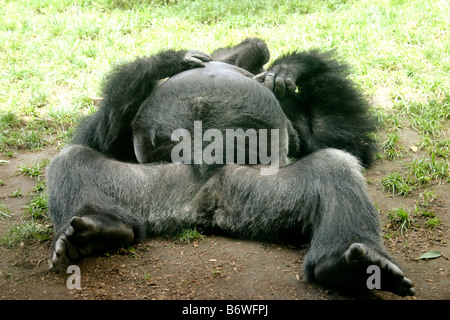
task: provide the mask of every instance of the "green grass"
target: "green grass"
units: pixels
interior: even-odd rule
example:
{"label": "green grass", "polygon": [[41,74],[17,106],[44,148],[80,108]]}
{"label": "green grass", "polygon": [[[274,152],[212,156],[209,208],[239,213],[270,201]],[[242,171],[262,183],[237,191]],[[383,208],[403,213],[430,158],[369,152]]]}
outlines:
{"label": "green grass", "polygon": [[24,196],[23,193],[20,188],[14,191],[10,194],[10,197],[15,198],[20,198]]}
{"label": "green grass", "polygon": [[410,215],[404,208],[396,208],[388,212],[388,216],[391,221],[395,224],[399,225],[400,231],[401,234],[409,228],[411,224],[411,220]]}
{"label": "green grass", "polygon": [[48,231],[51,229],[47,226],[33,220],[25,220],[22,224],[12,227],[7,234],[0,239],[0,244],[9,247],[14,247],[18,245],[27,241],[50,241],[53,233]]}
{"label": "green grass", "polygon": [[[25,207],[25,213],[22,218],[22,223],[11,228],[7,234],[0,239],[0,244],[10,247],[14,247],[21,243],[29,241],[47,241],[51,240],[53,234],[53,230],[47,214],[48,208],[48,196],[46,191],[45,181],[40,181],[29,196],[31,198],[29,202]],[[0,205],[0,216],[10,217],[10,213],[8,209],[5,205]]]}
{"label": "green grass", "polygon": [[434,217],[434,218],[429,219],[426,224],[429,228],[436,228],[441,222],[441,221],[438,217]]}
{"label": "green grass", "polygon": [[[382,179],[381,183],[385,190],[395,195],[396,194],[405,196],[411,193],[411,191],[420,187],[429,187],[434,182],[441,183],[446,182],[450,182],[450,165],[447,159],[441,159],[432,155],[431,158],[422,158],[419,160],[414,160],[412,163],[405,163],[406,173],[402,174],[398,172],[393,172]],[[434,191],[428,190],[424,197],[425,204],[428,202],[430,192],[434,195]],[[420,193],[420,197],[424,196]]]}
{"label": "green grass", "polygon": [[420,200],[420,205],[424,207],[428,207],[433,201],[437,199],[437,196],[434,190],[425,189],[419,196]]}
{"label": "green grass", "polygon": [[46,219],[46,214],[48,210],[48,196],[46,192],[39,192],[34,195],[28,205],[26,206],[25,211],[28,215],[34,219]]}
{"label": "green grass", "polygon": [[[414,190],[431,188],[434,182],[448,183],[450,87],[450,6],[446,0],[375,0],[352,1],[348,0],[269,0],[264,2],[253,0],[233,0],[229,1],[207,0],[0,0],[0,153],[11,158],[19,152],[63,145],[67,141],[80,118],[95,111],[104,76],[114,65],[144,55],[151,55],[168,48],[196,49],[208,52],[220,47],[238,43],[247,37],[259,37],[266,41],[271,51],[271,62],[285,52],[313,48],[336,49],[336,54],[354,68],[351,77],[369,98],[383,91],[383,99],[374,108],[373,112],[380,121],[383,134],[377,135],[382,151],[377,161],[401,161],[409,151],[400,146],[401,129],[407,126],[416,131],[420,138],[417,160],[408,160],[401,172],[394,172],[382,181],[387,192],[411,196]],[[34,177],[39,177],[40,169],[28,165],[19,170]],[[45,206],[37,205],[44,212]]]}
{"label": "green grass", "polygon": [[429,137],[424,137],[421,146],[426,152],[428,154],[434,155],[438,157],[445,158],[450,158],[450,139],[445,138],[437,140],[434,140]]}
{"label": "green grass", "polygon": [[449,163],[447,159],[437,159],[433,154],[431,158],[423,158],[415,161],[407,165],[409,172],[409,181],[416,185],[427,185],[433,180],[450,182],[450,167]]}
{"label": "green grass", "polygon": [[177,236],[175,238],[173,242],[176,243],[181,243],[188,244],[195,240],[198,240],[203,238],[203,236],[200,231],[199,231],[195,228],[193,229],[185,229]]}
{"label": "green grass", "polygon": [[38,163],[34,163],[27,165],[19,165],[18,170],[19,173],[24,174],[36,179],[36,180],[40,179],[42,174],[43,174],[43,169],[50,163],[50,159],[44,159]]}
{"label": "green grass", "polygon": [[396,172],[392,172],[391,174],[382,179],[382,184],[383,188],[394,195],[396,194],[405,196],[409,194],[411,192],[412,188],[410,184],[408,182],[400,173]]}
{"label": "green grass", "polygon": [[387,138],[383,143],[381,147],[383,151],[386,158],[386,159],[390,159],[390,160],[399,158],[402,154],[403,147],[399,146],[398,139],[399,141],[399,137],[398,133],[394,132],[395,133],[390,133]]}
{"label": "green grass", "polygon": [[414,229],[422,228],[433,229],[437,227],[441,224],[441,220],[436,216],[434,212],[427,210],[421,211],[417,205],[415,211],[412,213],[408,212],[405,208],[402,207],[393,209],[388,211],[387,215],[394,229],[399,230],[401,235],[406,232],[411,228],[416,228]]}
{"label": "green grass", "polygon": [[3,204],[0,203],[0,218],[11,218],[11,215],[10,210],[7,205]]}
{"label": "green grass", "polygon": [[[435,126],[430,126],[428,119],[415,115],[427,113],[425,106],[442,104],[450,87],[448,78],[449,64],[449,6],[443,1],[267,1],[246,0],[238,1],[122,1],[106,0],[58,1],[54,0],[14,1],[0,0],[0,73],[0,115],[13,116],[12,126],[3,136],[15,136],[0,142],[0,148],[38,148],[55,143],[48,135],[58,135],[73,127],[82,115],[94,111],[92,98],[99,97],[102,77],[114,64],[143,55],[153,54],[165,48],[193,48],[209,52],[218,47],[237,43],[248,36],[263,38],[271,48],[272,60],[284,52],[315,47],[326,49],[336,48],[339,55],[354,67],[354,79],[367,94],[372,94],[380,87],[386,88],[395,106],[411,116],[412,122],[420,131],[440,130],[442,116],[434,120]],[[396,112],[386,112],[385,117],[392,117]]]}
{"label": "green grass", "polygon": [[450,118],[450,93],[447,92],[445,97],[440,101],[431,100],[426,103],[411,103],[409,104],[401,103],[396,107],[400,112],[409,116],[412,127],[425,136],[439,137],[444,127],[444,122]]}

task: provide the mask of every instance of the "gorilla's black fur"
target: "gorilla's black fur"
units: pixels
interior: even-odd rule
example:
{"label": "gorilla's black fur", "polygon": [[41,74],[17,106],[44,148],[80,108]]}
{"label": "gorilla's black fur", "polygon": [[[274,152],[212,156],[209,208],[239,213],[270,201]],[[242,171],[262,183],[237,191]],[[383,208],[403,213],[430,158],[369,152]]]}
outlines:
{"label": "gorilla's black fur", "polygon": [[[375,128],[364,100],[343,72],[345,68],[327,56],[316,51],[289,54],[275,61],[269,70],[254,76],[270,58],[267,47],[260,39],[249,39],[235,47],[223,48],[212,54],[214,61],[207,55],[196,51],[166,51],[155,56],[139,59],[116,69],[106,82],[102,104],[99,110],[80,125],[72,145],[64,149],[52,162],[48,171],[49,212],[57,230],[52,258],[52,269],[58,271],[81,256],[124,245],[157,235],[179,232],[183,228],[201,227],[205,230],[218,230],[232,236],[255,239],[300,241],[308,238],[310,245],[305,261],[305,274],[308,280],[335,287],[355,289],[366,287],[367,267],[375,264],[381,268],[382,288],[403,295],[415,294],[411,283],[383,248],[377,212],[366,193],[360,163],[368,167],[372,162],[375,142],[369,137]],[[172,149],[171,133],[179,127],[191,131],[195,120],[201,121],[205,129],[279,129],[281,168],[273,175],[261,175],[258,166],[232,164],[206,166],[208,174],[194,166],[169,163]],[[288,157],[299,158],[291,164]],[[171,77],[159,85],[159,79]]]}

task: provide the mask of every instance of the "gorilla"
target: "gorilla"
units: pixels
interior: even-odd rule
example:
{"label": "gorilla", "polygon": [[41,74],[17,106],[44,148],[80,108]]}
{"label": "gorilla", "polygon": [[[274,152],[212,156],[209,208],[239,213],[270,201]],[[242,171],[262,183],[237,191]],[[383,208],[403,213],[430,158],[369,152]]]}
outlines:
{"label": "gorilla", "polygon": [[[331,58],[330,54],[317,51],[294,52],[276,59],[266,72],[263,67],[270,59],[269,49],[261,39],[247,39],[236,46],[220,48],[209,55],[198,51],[169,50],[116,67],[107,78],[103,90],[103,98],[98,111],[81,122],[71,143],[58,154],[48,168],[49,213],[56,231],[51,258],[51,270],[59,272],[73,261],[85,256],[124,246],[160,235],[175,234],[186,228],[197,228],[238,238],[309,244],[304,266],[306,280],[342,290],[367,290],[367,267],[377,265],[381,272],[381,290],[387,290],[402,296],[414,295],[413,284],[383,247],[378,214],[367,193],[362,168],[371,166],[376,148],[372,135],[376,127],[364,99],[347,75],[347,67]],[[279,170],[271,174],[260,174],[266,163],[228,161],[211,164],[199,163],[173,163],[173,149],[180,142],[173,138],[173,132],[181,128],[194,136],[197,121],[202,122],[202,134],[212,129],[225,134],[230,129],[251,130],[276,129],[279,134],[274,138],[278,144],[278,157]],[[253,150],[247,140],[243,148],[234,146],[237,153]]]}

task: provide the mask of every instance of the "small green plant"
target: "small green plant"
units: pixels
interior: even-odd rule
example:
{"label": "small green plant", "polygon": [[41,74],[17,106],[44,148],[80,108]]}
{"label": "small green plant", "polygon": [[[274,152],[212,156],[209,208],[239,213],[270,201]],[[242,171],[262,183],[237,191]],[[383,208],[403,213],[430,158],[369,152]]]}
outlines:
{"label": "small green plant", "polygon": [[48,104],[49,96],[50,95],[46,92],[41,90],[38,90],[33,92],[31,98],[30,96],[29,102],[31,107],[35,107],[39,108],[43,107]]}
{"label": "small green plant", "polygon": [[20,122],[17,116],[14,112],[10,111],[9,112],[1,114],[0,115],[0,130],[3,129],[12,128],[18,126]]}
{"label": "small green plant", "polygon": [[44,179],[43,181],[39,181],[35,187],[33,188],[33,192],[38,192],[45,191],[46,189],[46,182]]}
{"label": "small green plant", "polygon": [[144,272],[143,279],[143,280],[148,281],[151,279],[151,274],[148,272]]}
{"label": "small green plant", "polygon": [[39,179],[42,173],[43,168],[47,166],[50,162],[50,160],[48,159],[44,159],[38,163],[33,163],[29,165],[20,165],[18,168],[18,172],[22,174],[24,174],[36,179]]}
{"label": "small green plant", "polygon": [[439,140],[433,139],[429,137],[424,137],[422,142],[422,146],[421,146],[428,154],[433,155],[433,154],[437,157],[448,158],[446,159],[450,158],[450,139],[443,139]]}
{"label": "small green plant", "polygon": [[381,183],[385,190],[386,190],[392,193],[392,195],[397,194],[405,196],[409,194],[410,193],[412,189],[411,187],[405,179],[397,172],[392,172],[391,174],[382,179]]}
{"label": "small green plant", "polygon": [[433,228],[437,227],[441,222],[441,220],[437,217],[436,217],[435,213],[429,210],[426,210],[422,212],[421,211],[420,215],[428,219],[425,223],[426,227]]}
{"label": "small green plant", "polygon": [[10,211],[8,207],[4,204],[0,204],[0,218],[11,218]]}
{"label": "small green plant", "polygon": [[421,215],[428,218],[434,218],[435,216],[434,212],[427,210],[426,210],[422,212]]}
{"label": "small green plant", "polygon": [[441,222],[441,220],[439,218],[435,217],[430,219],[426,222],[427,227],[432,228],[436,228]]}
{"label": "small green plant", "polygon": [[394,208],[394,209],[388,212],[388,216],[392,223],[397,224],[395,225],[400,225],[400,232],[402,235],[404,230],[405,231],[410,227],[411,223],[411,219],[409,213],[403,208]]}
{"label": "small green plant", "polygon": [[1,239],[0,244],[9,247],[14,247],[23,242],[32,240],[45,241],[49,241],[52,237],[52,233],[51,228],[43,224],[39,223],[35,221],[26,221],[19,225],[12,227],[6,235]]}
{"label": "small green plant", "polygon": [[450,171],[449,162],[444,159],[437,160],[434,154],[431,159],[425,158],[419,160],[415,160],[412,164],[406,165],[409,171],[409,175],[408,180],[416,185],[427,185],[433,180],[438,180],[450,181]]}
{"label": "small green plant", "polygon": [[393,130],[397,129],[402,128],[402,127],[400,119],[396,113],[393,113],[381,108],[376,108],[372,110],[378,122],[385,127],[390,129]]}
{"label": "small green plant", "polygon": [[12,192],[10,196],[13,198],[19,198],[23,197],[23,194],[20,188],[18,189],[17,190]]}
{"label": "small green plant", "polygon": [[448,115],[450,111],[450,104],[449,104],[448,98],[441,101],[431,100],[426,103],[417,102],[406,105],[399,105],[402,112],[408,115],[413,128],[427,136],[432,137],[438,137],[443,127],[443,120],[448,119]]}
{"label": "small green plant", "polygon": [[387,159],[395,159],[401,156],[400,147],[398,147],[398,141],[399,137],[397,133],[395,132],[390,134],[389,135],[384,143],[383,142],[382,149]]}
{"label": "small green plant", "polygon": [[22,130],[21,135],[19,141],[18,139],[19,144],[18,146],[23,149],[31,149],[36,150],[41,148],[46,145],[46,142],[43,136],[43,132],[42,131],[34,130]]}
{"label": "small green plant", "polygon": [[203,237],[203,235],[195,228],[193,229],[185,229],[178,235],[174,241],[176,243],[181,243],[188,244],[195,240],[202,239]]}
{"label": "small green plant", "polygon": [[[4,236],[0,242],[0,244],[5,245],[9,247],[13,247],[25,241],[31,240],[45,241],[50,240],[53,233],[52,228],[47,215],[48,207],[48,195],[45,186],[45,181],[40,181],[30,194],[31,199],[25,208],[25,215],[24,213],[22,224],[13,227],[9,230],[8,234]],[[16,196],[23,195],[19,188],[18,190],[14,192]]]}
{"label": "small green plant", "polygon": [[222,270],[214,269],[213,268],[212,273],[217,276],[218,276],[222,274]]}
{"label": "small green plant", "polygon": [[34,194],[29,204],[27,205],[25,210],[28,215],[33,218],[37,219],[41,218],[45,218],[45,216],[48,210],[48,196],[46,192],[39,192],[35,194]]}
{"label": "small green plant", "polygon": [[24,216],[24,220],[22,224],[12,227],[7,235],[3,237],[2,241],[0,243],[9,247],[13,247],[25,241],[30,240],[46,241],[51,239],[53,232],[46,213],[48,208],[47,203],[48,198],[42,181],[33,191],[35,192],[30,202],[25,209],[26,213]]}
{"label": "small green plant", "polygon": [[437,199],[437,195],[436,195],[434,190],[431,190],[427,189],[420,193],[419,197],[421,201],[421,203],[420,203],[422,206],[427,207],[431,204],[430,203]]}

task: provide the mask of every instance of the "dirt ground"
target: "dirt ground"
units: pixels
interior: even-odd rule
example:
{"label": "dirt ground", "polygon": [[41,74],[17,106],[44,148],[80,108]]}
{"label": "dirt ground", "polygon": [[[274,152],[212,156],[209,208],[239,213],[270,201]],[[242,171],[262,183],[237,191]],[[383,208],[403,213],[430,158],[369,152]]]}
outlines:
{"label": "dirt ground", "polygon": [[[432,204],[430,208],[442,222],[436,229],[418,228],[413,227],[401,235],[386,238],[385,245],[415,284],[416,296],[403,298],[387,292],[372,291],[363,296],[350,296],[305,282],[302,267],[305,249],[282,245],[239,240],[213,235],[207,235],[200,239],[187,244],[174,243],[173,239],[165,238],[154,239],[134,246],[135,251],[121,250],[105,255],[88,258],[78,262],[81,273],[81,288],[71,290],[66,286],[70,274],[53,274],[48,271],[48,260],[50,253],[50,242],[23,243],[17,248],[0,247],[0,300],[34,299],[69,300],[138,299],[193,299],[298,300],[351,300],[355,299],[376,300],[450,300],[450,268],[449,230],[450,220],[449,185],[437,186],[439,197]],[[17,174],[17,166],[53,158],[57,152],[53,147],[43,151],[22,153],[0,166],[0,177],[5,183],[0,189],[0,203],[6,204],[12,213],[12,218],[0,218],[0,237],[4,236],[11,226],[20,223],[24,213],[23,208],[29,201],[29,197],[15,198],[10,197],[11,193],[20,188],[24,195],[28,195],[36,184],[31,178]],[[370,196],[379,207],[385,235],[393,231],[388,228],[387,211],[400,206],[410,209],[414,208],[417,192],[411,197],[393,197],[382,191],[380,179],[402,165],[400,161],[384,161],[366,172]],[[443,256],[428,261],[416,259],[422,254],[432,250],[442,252]],[[414,144],[415,135],[406,129],[400,136],[409,138],[408,143]]]}

